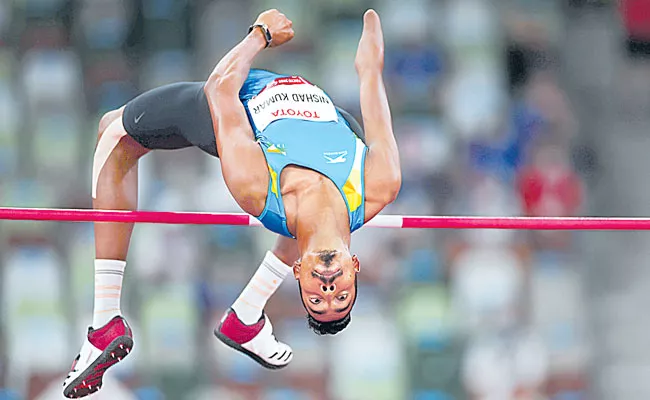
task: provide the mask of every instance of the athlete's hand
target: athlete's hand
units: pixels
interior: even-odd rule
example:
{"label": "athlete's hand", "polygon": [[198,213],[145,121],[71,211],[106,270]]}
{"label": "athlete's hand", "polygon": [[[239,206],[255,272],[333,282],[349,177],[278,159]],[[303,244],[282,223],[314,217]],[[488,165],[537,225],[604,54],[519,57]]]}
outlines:
{"label": "athlete's hand", "polygon": [[270,47],[274,47],[279,46],[291,40],[294,36],[294,32],[292,28],[292,21],[288,19],[285,15],[276,9],[271,9],[261,13],[254,24],[264,24],[267,26],[272,37],[272,41]]}
{"label": "athlete's hand", "polygon": [[364,23],[363,30],[355,60],[355,67],[359,75],[369,71],[382,72],[384,64],[384,46],[383,35],[379,15],[374,10],[370,9],[364,15]]}

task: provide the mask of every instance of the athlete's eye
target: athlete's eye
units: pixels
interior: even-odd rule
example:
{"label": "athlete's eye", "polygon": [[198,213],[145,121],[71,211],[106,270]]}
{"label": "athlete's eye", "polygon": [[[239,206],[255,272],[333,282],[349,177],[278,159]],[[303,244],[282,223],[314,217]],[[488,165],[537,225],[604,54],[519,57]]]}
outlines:
{"label": "athlete's eye", "polygon": [[347,299],[348,295],[349,294],[343,294],[337,297],[337,298],[339,301],[343,301]]}
{"label": "athlete's eye", "polygon": [[310,301],[313,304],[320,304],[321,302],[321,300],[317,298],[310,298],[309,302]]}

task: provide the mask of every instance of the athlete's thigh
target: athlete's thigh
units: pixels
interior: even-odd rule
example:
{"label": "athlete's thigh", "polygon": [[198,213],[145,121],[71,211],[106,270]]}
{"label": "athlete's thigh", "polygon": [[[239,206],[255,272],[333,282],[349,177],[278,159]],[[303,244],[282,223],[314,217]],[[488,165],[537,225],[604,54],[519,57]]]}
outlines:
{"label": "athlete's thigh", "polygon": [[123,125],[130,136],[147,149],[177,149],[189,147],[197,147],[213,156],[218,156],[211,116],[203,92],[203,84],[199,82],[183,82],[160,87],[144,93],[127,104],[123,114]]}

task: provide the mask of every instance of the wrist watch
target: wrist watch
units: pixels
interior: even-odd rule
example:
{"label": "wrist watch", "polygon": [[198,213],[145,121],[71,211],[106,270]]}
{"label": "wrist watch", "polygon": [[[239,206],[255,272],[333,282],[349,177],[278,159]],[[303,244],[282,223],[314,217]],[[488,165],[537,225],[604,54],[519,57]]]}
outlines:
{"label": "wrist watch", "polygon": [[250,34],[254,29],[259,28],[262,32],[264,36],[266,43],[265,49],[266,48],[267,48],[271,45],[272,39],[271,33],[270,32],[266,24],[254,24],[249,27],[248,34]]}

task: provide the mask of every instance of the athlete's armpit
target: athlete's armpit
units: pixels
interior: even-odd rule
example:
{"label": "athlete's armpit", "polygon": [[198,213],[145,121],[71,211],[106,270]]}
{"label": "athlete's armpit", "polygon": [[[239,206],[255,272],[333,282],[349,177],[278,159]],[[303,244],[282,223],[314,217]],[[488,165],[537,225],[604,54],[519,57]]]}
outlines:
{"label": "athlete's armpit", "polygon": [[365,185],[365,221],[370,220],[389,204],[395,201],[401,188],[401,171],[399,166],[393,166],[394,153],[385,147],[375,147],[369,149],[366,158],[364,175]]}

